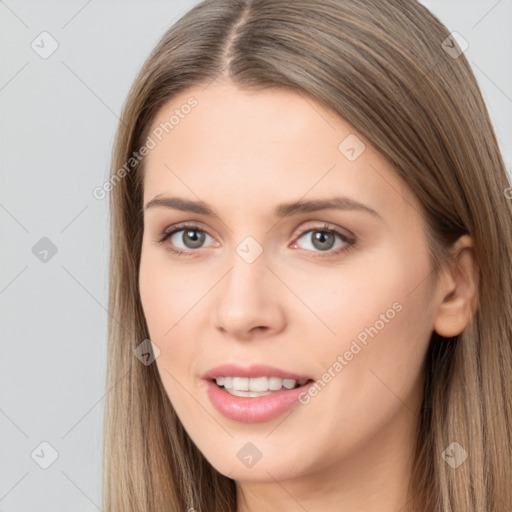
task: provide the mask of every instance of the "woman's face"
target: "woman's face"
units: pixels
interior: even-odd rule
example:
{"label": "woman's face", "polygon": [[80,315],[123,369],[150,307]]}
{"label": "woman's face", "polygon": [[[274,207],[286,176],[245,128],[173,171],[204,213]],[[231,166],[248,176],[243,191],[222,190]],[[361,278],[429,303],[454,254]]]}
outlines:
{"label": "woman's face", "polygon": [[392,167],[350,125],[311,99],[283,89],[247,93],[225,82],[187,90],[162,107],[153,125],[145,163],[144,192],[144,231],[140,270],[140,294],[151,340],[160,350],[155,362],[169,398],[191,439],[217,470],[239,481],[299,480],[315,476],[325,485],[327,473],[370,466],[378,477],[403,463],[411,450],[421,393],[421,367],[433,328],[436,300],[419,203],[394,173]]}

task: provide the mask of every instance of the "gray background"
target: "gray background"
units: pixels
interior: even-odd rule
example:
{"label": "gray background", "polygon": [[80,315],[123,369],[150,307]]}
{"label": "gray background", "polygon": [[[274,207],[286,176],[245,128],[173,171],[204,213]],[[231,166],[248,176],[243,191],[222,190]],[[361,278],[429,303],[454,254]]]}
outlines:
{"label": "gray background", "polygon": [[[123,1],[75,0],[64,2],[0,1],[0,400],[0,512],[92,511],[101,509],[101,440],[105,389],[108,245],[109,241],[107,200],[94,199],[92,191],[107,179],[112,145],[119,114],[135,74],[164,31],[197,1]],[[466,1],[429,0],[423,1],[451,30],[459,32],[469,44],[466,54],[481,86],[509,169],[512,162],[512,0]],[[48,36],[38,36],[45,30],[59,43],[56,52],[44,59],[31,46],[34,39],[40,53],[51,48]],[[40,466],[52,462],[52,448],[39,444],[46,441],[59,455],[46,470]],[[38,252],[48,248],[48,241],[39,241],[45,236],[58,252]]]}

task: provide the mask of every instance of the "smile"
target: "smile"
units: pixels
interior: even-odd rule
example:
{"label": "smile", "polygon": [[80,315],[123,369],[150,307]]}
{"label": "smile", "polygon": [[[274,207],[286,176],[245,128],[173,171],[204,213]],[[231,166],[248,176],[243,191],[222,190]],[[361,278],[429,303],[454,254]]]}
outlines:
{"label": "smile", "polygon": [[[302,393],[307,393],[309,387],[315,384],[312,379],[305,380],[283,379],[275,377],[266,377],[248,378],[220,376],[215,379],[206,381],[207,393],[209,399],[214,408],[226,418],[235,422],[248,423],[258,423],[270,421],[278,417],[300,404],[299,397]],[[249,388],[266,389],[262,391],[254,391]],[[222,383],[218,384],[217,379]]]}
{"label": "smile", "polygon": [[215,379],[217,385],[233,396],[254,398],[269,395],[279,391],[291,390],[304,385],[308,379],[303,379],[299,380],[282,378],[273,376],[269,377],[264,376],[260,377],[242,377],[220,376]]}

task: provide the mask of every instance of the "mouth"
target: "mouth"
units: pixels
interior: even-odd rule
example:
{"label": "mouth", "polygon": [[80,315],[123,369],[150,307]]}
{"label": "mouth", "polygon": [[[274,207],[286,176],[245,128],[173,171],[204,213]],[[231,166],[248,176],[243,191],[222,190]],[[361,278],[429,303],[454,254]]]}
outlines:
{"label": "mouth", "polygon": [[283,378],[275,376],[243,377],[235,376],[219,376],[212,380],[216,385],[220,389],[233,396],[241,397],[256,398],[271,395],[276,393],[290,391],[307,385],[312,379],[302,378],[304,379]]}
{"label": "mouth", "polygon": [[279,417],[286,412],[300,404],[301,395],[308,392],[308,388],[314,384],[314,379],[309,376],[291,372],[273,366],[254,364],[248,367],[235,364],[226,364],[211,370],[202,376],[207,384],[206,388],[209,399],[214,408],[225,417],[235,422],[250,423],[258,423],[270,421]]}
{"label": "mouth", "polygon": [[301,374],[264,364],[252,364],[248,366],[241,364],[223,364],[210,370],[201,376],[207,384],[206,388],[209,399],[214,408],[228,419],[238,422],[249,423],[256,423],[269,421],[278,417],[300,403],[300,397],[303,393],[307,393],[309,387],[313,385],[314,379],[309,375]]}

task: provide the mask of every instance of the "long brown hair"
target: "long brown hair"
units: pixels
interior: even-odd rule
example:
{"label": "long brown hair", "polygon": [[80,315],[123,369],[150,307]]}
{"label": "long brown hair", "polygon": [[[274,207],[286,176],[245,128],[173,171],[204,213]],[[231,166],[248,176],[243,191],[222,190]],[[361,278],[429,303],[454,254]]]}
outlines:
{"label": "long brown hair", "polygon": [[[144,159],[133,157],[147,142],[148,130],[160,107],[183,90],[224,77],[246,89],[285,87],[316,99],[346,120],[380,151],[419,199],[427,225],[434,275],[448,257],[447,248],[464,233],[473,237],[479,271],[478,306],[471,324],[457,337],[446,339],[433,333],[425,363],[425,384],[411,484],[411,510],[441,512],[502,512],[512,509],[512,208],[505,191],[510,186],[488,112],[469,64],[445,26],[421,4],[410,0],[206,0],[193,8],[165,33],[139,72],[125,104],[114,147],[110,182],[111,224],[108,372],[104,438],[104,512],[182,512],[193,506],[198,512],[236,512],[235,482],[216,471],[193,444],[176,415],[162,385],[155,364],[143,365],[132,352],[148,335],[138,290],[138,275],[143,227],[142,200]],[[455,470],[441,457],[444,450],[456,441],[470,456]]]}

